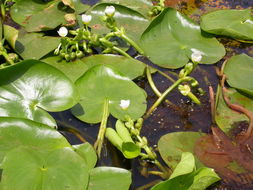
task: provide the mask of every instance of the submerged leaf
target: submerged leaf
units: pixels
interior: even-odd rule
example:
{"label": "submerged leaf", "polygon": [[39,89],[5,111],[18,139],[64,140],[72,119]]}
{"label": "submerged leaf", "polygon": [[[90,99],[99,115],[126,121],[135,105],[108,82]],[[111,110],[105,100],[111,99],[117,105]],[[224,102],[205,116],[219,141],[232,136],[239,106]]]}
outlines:
{"label": "submerged leaf", "polygon": [[111,189],[120,190],[128,190],[130,186],[131,182],[131,172],[121,168],[109,167],[98,167],[91,170],[90,175],[90,179],[89,183],[88,188],[87,190],[102,190],[100,189],[107,190],[113,190]]}
{"label": "submerged leaf", "polygon": [[191,57],[192,53],[198,53],[202,55],[202,59],[200,63],[207,64],[211,64],[215,63],[221,59],[225,54],[225,48],[213,37],[209,36],[201,31],[199,25],[196,24],[190,19],[171,8],[166,8],[160,15],[153,20],[149,26],[142,35],[141,40],[141,46],[144,50],[145,54],[156,64],[162,67],[169,68],[178,68],[184,66],[188,62]]}
{"label": "submerged leaf", "polygon": [[[195,143],[203,134],[202,133],[194,132],[172,132],[174,133],[169,133],[161,137],[158,142],[158,146],[159,152],[166,163],[169,166],[173,169],[176,167],[179,162],[181,158],[182,152],[192,152],[193,154]],[[198,162],[197,158],[196,161],[197,167],[203,166],[202,165],[202,164]]]}
{"label": "submerged leaf", "polygon": [[27,32],[23,30],[19,30],[19,31],[12,27],[7,25],[4,25],[4,34],[6,39],[15,51],[24,59],[39,59],[55,49],[58,45],[60,42],[60,38],[55,37],[45,36],[41,33],[27,33]]}
{"label": "submerged leaf", "polygon": [[[133,82],[128,78],[119,73],[111,67],[102,65],[97,65],[88,70],[85,74],[80,77],[75,83],[79,91],[80,96],[80,100],[79,104],[72,108],[72,113],[79,119],[86,122],[91,123],[99,123],[102,118],[104,104],[105,100],[109,102],[109,112],[116,118],[123,120],[125,115],[128,115],[132,118],[136,119],[140,117],[145,113],[146,107],[146,93]],[[123,109],[120,105],[121,100],[130,100],[130,104],[127,109]]]}
{"label": "submerged leaf", "polygon": [[10,10],[11,18],[17,23],[24,27],[25,27],[26,31],[31,32],[48,30],[53,29],[62,24],[66,24],[67,23],[64,17],[64,15],[68,13],[63,10],[62,11],[64,4],[60,1],[62,0],[46,1],[42,1],[40,2],[32,0],[18,0],[11,8]]}
{"label": "submerged leaf", "polygon": [[69,147],[71,146],[65,138],[57,131],[51,127],[30,120],[18,118],[0,117],[0,137],[1,141],[0,146],[0,164],[6,154],[6,153],[18,147],[26,147],[29,149],[33,149],[37,151],[49,151],[65,147]]}
{"label": "submerged leaf", "polygon": [[209,33],[220,35],[228,36],[236,39],[245,40],[253,40],[253,18],[251,14],[251,10],[250,9],[247,9],[243,10],[220,10],[212,12],[206,14],[201,17],[201,29]]}
{"label": "submerged leaf", "polygon": [[241,54],[239,55],[234,56],[230,59],[229,59],[225,66],[224,71],[225,74],[227,78],[227,81],[230,86],[235,88],[253,97],[253,80],[252,76],[253,68],[253,58],[245,54]]}
{"label": "submerged leaf", "polygon": [[[231,110],[226,104],[222,96],[222,94],[220,90],[220,87],[218,87],[218,91],[216,97],[216,113],[215,120],[218,126],[227,134],[230,130],[240,126],[240,122],[248,121],[248,119],[245,115],[240,113],[236,111]],[[253,100],[241,94],[234,89],[229,87],[227,93],[229,97],[231,102],[240,105],[253,112]]]}
{"label": "submerged leaf", "polygon": [[88,171],[85,163],[82,158],[71,149],[69,148],[65,148],[54,150],[49,153],[47,151],[46,153],[35,151],[37,150],[22,148],[18,148],[9,152],[6,156],[2,164],[3,172],[1,182],[1,186],[2,190],[32,190],[59,189],[63,190],[67,189],[76,190],[86,190],[88,183]]}
{"label": "submerged leaf", "polygon": [[127,36],[131,37],[134,41],[138,42],[142,33],[148,25],[149,24],[149,20],[141,14],[138,12],[125,6],[119,5],[120,4],[106,3],[101,3],[96,5],[86,14],[91,14],[92,16],[92,20],[90,26],[94,32],[101,34],[105,34],[111,31],[106,27],[104,22],[103,21],[102,22],[100,17],[105,15],[104,11],[107,6],[114,6],[116,10],[114,17],[119,27],[123,26],[125,28]]}
{"label": "submerged leaf", "polygon": [[76,104],[78,100],[78,95],[75,87],[71,81],[61,72],[51,66],[36,60],[25,60],[13,66],[5,68],[0,70],[0,116],[16,117],[21,118],[25,118],[39,122],[51,126],[57,126],[54,120],[47,111],[55,112],[58,111],[62,111],[70,108]]}

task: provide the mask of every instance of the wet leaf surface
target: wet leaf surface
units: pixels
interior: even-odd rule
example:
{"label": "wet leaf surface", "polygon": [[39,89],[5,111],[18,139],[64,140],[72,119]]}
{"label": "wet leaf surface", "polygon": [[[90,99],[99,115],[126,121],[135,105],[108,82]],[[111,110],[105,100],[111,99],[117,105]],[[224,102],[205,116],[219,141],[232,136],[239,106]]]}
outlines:
{"label": "wet leaf surface", "polygon": [[131,172],[130,172],[127,170],[121,168],[107,167],[97,167],[90,171],[90,179],[88,187],[88,190],[99,190],[103,189],[106,190],[110,190],[113,188],[112,187],[118,190],[128,190],[130,186],[131,182]]}
{"label": "wet leaf surface", "polygon": [[0,164],[7,152],[18,147],[26,147],[32,150],[39,151],[37,152],[44,151],[49,151],[65,147],[69,147],[71,146],[65,138],[56,130],[51,127],[29,120],[17,118],[0,117],[0,137],[1,141],[0,148]]}
{"label": "wet leaf surface", "polygon": [[[153,63],[166,68],[179,68],[183,66],[188,62],[191,57],[192,53],[197,52],[201,54],[202,58],[201,63],[206,64],[211,64],[215,63],[221,59],[225,54],[225,50],[222,44],[221,44],[213,37],[201,32],[200,27],[190,19],[171,8],[167,8],[157,17],[156,17],[142,35],[141,40],[141,47],[144,49],[145,55],[149,57]],[[169,54],[171,56],[166,56]]]}
{"label": "wet leaf surface", "polygon": [[66,190],[64,189],[86,190],[88,182],[88,170],[85,163],[81,157],[77,154],[70,148],[65,148],[54,150],[49,153],[48,152],[44,153],[31,149],[22,148],[18,148],[9,152],[6,156],[3,162],[3,171],[1,183],[1,188],[4,190],[29,190],[36,189],[40,190],[51,189],[59,189]]}
{"label": "wet leaf surface", "polygon": [[47,111],[55,112],[56,111],[62,111],[70,108],[76,104],[78,100],[78,95],[73,83],[60,71],[40,61],[34,60],[27,60],[14,65],[0,70],[0,111],[1,109],[0,115],[3,116],[25,118],[46,124],[50,126],[57,126],[54,120]]}
{"label": "wet leaf surface", "polygon": [[96,65],[102,65],[107,66],[107,65],[111,66],[116,69],[125,76],[132,80],[138,77],[143,75],[145,70],[146,66],[145,64],[137,60],[121,56],[109,54],[101,54],[99,55],[92,55],[84,58],[80,60],[78,59],[74,61],[68,62],[64,60],[59,60],[61,59],[57,56],[50,57],[43,59],[43,61],[55,67],[63,72],[73,81],[75,81],[89,69]]}
{"label": "wet leaf surface", "polygon": [[[133,82],[128,78],[121,74],[117,71],[111,67],[102,65],[97,65],[88,70],[85,74],[80,77],[75,83],[78,89],[80,95],[80,99],[79,104],[72,108],[72,113],[78,118],[83,121],[90,123],[98,123],[101,121],[103,112],[104,102],[107,101],[109,102],[109,112],[116,118],[123,120],[125,115],[128,115],[132,118],[136,119],[140,117],[145,113],[146,107],[146,93]],[[129,100],[130,104],[128,108],[124,109],[120,106],[121,100]]]}
{"label": "wet leaf surface", "polygon": [[202,30],[206,31],[206,32],[218,35],[222,35],[230,37],[241,40],[253,40],[253,18],[251,15],[251,11],[250,9],[246,9],[244,10],[220,10],[208,13],[208,14],[201,16],[201,23],[200,25]]}
{"label": "wet leaf surface", "polygon": [[[163,136],[162,136],[158,142],[158,146],[159,152],[166,163],[169,166],[173,169],[176,167],[180,160],[183,152],[193,152],[194,150],[195,143],[203,134],[196,132],[176,132],[172,133],[169,133]],[[203,165],[196,160],[197,167],[199,167]]]}
{"label": "wet leaf surface", "polygon": [[228,84],[232,87],[233,87],[253,97],[253,80],[252,76],[253,68],[253,58],[245,54],[242,54],[234,56],[232,58],[228,60],[224,69],[224,73],[226,74]]}

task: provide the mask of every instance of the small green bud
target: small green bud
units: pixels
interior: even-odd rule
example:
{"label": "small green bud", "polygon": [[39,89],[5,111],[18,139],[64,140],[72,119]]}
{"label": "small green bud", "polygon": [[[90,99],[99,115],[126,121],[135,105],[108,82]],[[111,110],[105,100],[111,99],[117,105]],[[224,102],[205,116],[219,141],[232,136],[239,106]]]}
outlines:
{"label": "small green bud", "polygon": [[184,68],[186,72],[190,73],[193,69],[193,63],[192,62],[188,62],[185,66]]}
{"label": "small green bud", "polygon": [[197,80],[193,80],[191,83],[192,88],[193,87],[197,87],[199,84]]}
{"label": "small green bud", "polygon": [[76,53],[75,52],[71,52],[70,57],[71,61],[72,60],[76,58]]}
{"label": "small green bud", "polygon": [[181,69],[179,73],[179,78],[183,78],[185,73],[185,69]]}
{"label": "small green bud", "polygon": [[67,62],[70,61],[70,55],[66,54],[65,55],[65,59]]}
{"label": "small green bud", "polygon": [[76,52],[76,54],[77,58],[81,58],[85,55],[84,54],[83,52],[79,50],[79,51]]}
{"label": "small green bud", "polygon": [[179,84],[178,89],[182,95],[187,96],[191,91],[191,89],[189,85],[180,85]]}

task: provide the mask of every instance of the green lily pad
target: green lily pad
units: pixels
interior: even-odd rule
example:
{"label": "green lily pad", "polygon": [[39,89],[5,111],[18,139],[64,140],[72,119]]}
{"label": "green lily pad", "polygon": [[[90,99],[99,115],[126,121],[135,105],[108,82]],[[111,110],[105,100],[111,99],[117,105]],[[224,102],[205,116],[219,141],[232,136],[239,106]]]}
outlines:
{"label": "green lily pad", "polygon": [[100,17],[105,15],[104,11],[106,7],[107,6],[114,6],[116,10],[114,17],[119,27],[122,26],[125,28],[127,36],[128,36],[135,41],[138,42],[142,33],[148,25],[149,24],[149,20],[145,18],[142,14],[134,10],[122,5],[110,3],[101,3],[96,5],[86,14],[91,14],[92,16],[92,20],[90,26],[92,28],[93,32],[95,32],[99,34],[104,34],[110,32],[110,30],[106,27],[104,22],[103,21],[102,22]]}
{"label": "green lily pad", "polygon": [[252,76],[253,66],[253,58],[245,54],[241,54],[239,55],[233,56],[226,64],[224,69],[224,73],[226,74],[228,84],[232,87],[233,87],[253,97],[253,80]]}
{"label": "green lily pad", "polygon": [[49,151],[65,147],[71,147],[67,140],[57,131],[51,127],[30,120],[17,118],[0,117],[0,137],[1,141],[0,146],[0,164],[7,152],[20,146],[25,147],[38,151],[43,151],[47,150]]}
{"label": "green lily pad", "polygon": [[[222,96],[221,92],[220,87],[218,87],[218,91],[216,96],[217,101],[216,102],[216,114],[215,119],[218,126],[226,133],[228,133],[233,127],[237,127],[238,124],[243,121],[248,121],[248,119],[245,115],[235,111],[231,110],[226,104]],[[253,112],[253,100],[241,94],[234,89],[232,88],[228,88],[227,94],[230,99],[231,102],[240,105]]]}
{"label": "green lily pad", "polygon": [[153,187],[151,190],[161,190],[170,189],[191,190],[204,190],[212,184],[220,180],[219,176],[215,173],[213,169],[209,168],[201,168],[197,170],[195,168],[195,162],[193,154],[188,152],[184,152],[183,151],[181,160],[177,166],[168,180],[161,182]]}
{"label": "green lily pad", "polygon": [[[167,165],[173,169],[176,167],[179,162],[181,158],[182,152],[189,152],[193,153],[194,151],[195,142],[202,136],[203,136],[203,133],[195,132],[172,132],[174,133],[169,133],[161,137],[158,142],[158,149],[161,156]],[[203,165],[198,161],[196,157],[195,158],[197,167],[199,168],[199,167]]]}
{"label": "green lily pad", "polygon": [[36,0],[38,1],[30,0],[16,0],[14,5],[11,7],[10,11],[11,17],[15,22],[24,27],[25,27],[26,31],[31,32],[49,30],[53,29],[62,24],[67,24],[67,22],[64,17],[67,13],[63,9],[64,4],[60,0],[48,1]]}
{"label": "green lily pad", "polygon": [[153,20],[149,26],[142,35],[141,40],[141,46],[148,57],[156,64],[162,67],[169,68],[178,68],[184,66],[188,62],[191,57],[192,53],[198,53],[202,55],[201,63],[206,64],[211,64],[215,63],[221,59],[225,54],[225,48],[213,37],[209,36],[201,31],[200,27],[187,17],[181,14],[175,10],[171,8],[166,8],[160,15]]}
{"label": "green lily pad", "polygon": [[90,68],[96,65],[108,65],[113,67],[130,79],[134,79],[138,77],[143,75],[145,70],[146,66],[145,64],[137,60],[122,56],[115,55],[109,54],[104,54],[106,55],[100,54],[102,55],[93,55],[86,57],[81,60],[78,59],[74,61],[70,62],[66,62],[65,60],[61,60],[59,56],[48,57],[44,59],[41,60],[55,67],[60,70],[64,73],[73,81],[75,81],[82,75]]}
{"label": "green lily pad", "polygon": [[47,111],[55,112],[58,111],[62,111],[70,108],[75,105],[78,100],[78,95],[75,87],[71,81],[61,72],[51,66],[36,60],[25,60],[13,66],[5,68],[0,70],[0,116],[16,117],[21,118],[25,118],[39,122],[51,126],[57,126],[54,120]]}
{"label": "green lily pad", "polygon": [[72,0],[74,5],[75,12],[76,14],[80,14],[86,11],[90,8],[90,5],[82,3],[82,0]]}
{"label": "green lily pad", "polygon": [[49,153],[42,153],[32,149],[21,148],[17,148],[9,152],[6,156],[2,164],[3,170],[1,185],[1,190],[49,190],[53,189],[70,190],[86,190],[88,182],[88,171],[85,162],[83,162],[83,159],[70,148],[56,149]]}
{"label": "green lily pad", "polygon": [[88,190],[102,190],[100,189],[107,190],[113,190],[111,189],[120,190],[128,190],[130,186],[131,182],[131,172],[130,172],[127,170],[121,168],[109,167],[99,167],[92,169],[90,172],[90,178],[88,188]]}
{"label": "green lily pad", "polygon": [[[142,116],[145,112],[147,106],[146,103],[146,93],[133,82],[128,78],[124,76],[111,67],[102,65],[97,65],[88,70],[85,74],[80,77],[75,83],[79,91],[80,97],[79,104],[72,108],[72,113],[79,119],[86,122],[91,123],[97,123],[101,122],[102,118],[103,110],[105,101],[109,101],[109,111],[115,118],[123,120],[125,115],[129,115],[131,118],[136,119]],[[120,106],[121,100],[129,100],[130,104],[128,108],[124,109]]]}
{"label": "green lily pad", "polygon": [[83,143],[85,144],[73,145],[73,147],[76,153],[78,153],[85,161],[88,169],[90,170],[95,167],[97,160],[97,155],[92,145],[88,143]]}
{"label": "green lily pad", "polygon": [[102,0],[99,2],[109,3],[113,3],[125,6],[134,10],[137,11],[145,16],[148,16],[148,13],[150,9],[151,9],[153,5],[151,1],[147,0],[127,0],[129,1],[123,0]]}
{"label": "green lily pad", "polygon": [[60,38],[54,37],[45,36],[41,33],[28,33],[25,31],[21,29],[19,31],[12,27],[7,25],[4,25],[4,32],[5,38],[15,51],[24,59],[39,59],[55,49],[58,46],[60,42]]}
{"label": "green lily pad", "polygon": [[220,10],[212,12],[206,14],[201,17],[201,29],[209,33],[220,35],[228,36],[236,39],[245,40],[253,40],[253,18],[251,14],[251,10],[250,9],[247,9],[243,10]]}

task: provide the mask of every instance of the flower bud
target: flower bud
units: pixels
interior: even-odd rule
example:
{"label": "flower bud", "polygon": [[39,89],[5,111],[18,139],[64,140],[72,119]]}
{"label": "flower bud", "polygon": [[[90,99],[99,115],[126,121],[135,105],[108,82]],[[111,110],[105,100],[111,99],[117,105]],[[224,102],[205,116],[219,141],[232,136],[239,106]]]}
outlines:
{"label": "flower bud", "polygon": [[129,107],[130,103],[130,100],[121,100],[120,103],[120,107],[124,110],[125,110]]}
{"label": "flower bud", "polygon": [[200,52],[195,52],[191,54],[191,59],[194,63],[198,63],[202,60],[202,56]]}
{"label": "flower bud", "polygon": [[191,89],[189,85],[179,85],[178,88],[181,94],[185,96],[187,96],[191,91]]}
{"label": "flower bud", "polygon": [[105,12],[105,16],[106,15],[110,17],[113,17],[115,13],[115,7],[113,6],[106,6]]}
{"label": "flower bud", "polygon": [[68,33],[68,29],[66,27],[62,27],[57,31],[58,33],[61,37],[66,37]]}
{"label": "flower bud", "polygon": [[82,14],[82,22],[87,25],[89,24],[92,19],[92,17],[93,16],[89,15]]}

